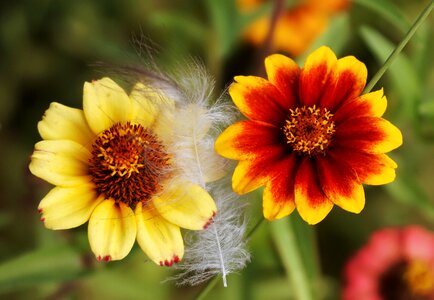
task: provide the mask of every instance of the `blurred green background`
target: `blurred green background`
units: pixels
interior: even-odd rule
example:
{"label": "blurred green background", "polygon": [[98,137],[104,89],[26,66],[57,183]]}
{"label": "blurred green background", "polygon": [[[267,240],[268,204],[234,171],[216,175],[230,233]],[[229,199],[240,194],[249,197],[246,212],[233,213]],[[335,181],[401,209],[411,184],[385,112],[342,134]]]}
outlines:
{"label": "blurred green background", "polygon": [[[272,3],[265,3],[252,13],[241,13],[233,0],[174,1],[164,0],[84,1],[19,0],[0,3],[0,281],[0,299],[193,299],[203,287],[176,287],[174,282],[163,282],[174,271],[153,265],[136,246],[128,257],[121,262],[98,263],[90,252],[86,234],[86,226],[66,231],[53,231],[45,229],[39,219],[37,208],[39,202],[50,187],[30,174],[27,167],[33,146],[39,139],[36,125],[51,101],[56,101],[81,109],[83,82],[104,76],[104,70],[91,66],[100,61],[112,64],[139,62],[135,45],[142,35],[159,47],[158,62],[169,67],[190,56],[200,58],[217,81],[216,91],[221,91],[229,84],[233,75],[250,73],[262,64],[261,50],[243,42],[242,32],[257,15],[272,13]],[[373,231],[381,227],[409,224],[420,224],[432,230],[434,226],[434,124],[433,19],[432,15],[419,30],[400,57],[387,72],[375,89],[383,86],[390,102],[386,117],[402,129],[405,144],[391,155],[399,164],[396,182],[386,186],[366,188],[367,208],[358,216],[335,208],[327,218],[307,233],[315,237],[322,277],[317,283],[319,299],[338,299],[344,263],[365,242]],[[330,45],[339,57],[352,54],[365,62],[371,78],[404,35],[428,1],[382,0],[358,0],[352,2],[350,8],[332,18],[327,28],[308,48],[313,49],[322,44]],[[253,261],[246,268],[228,278],[229,288],[223,289],[220,282],[208,295],[207,299],[291,299],[292,293],[276,244],[276,228],[272,233],[266,221],[252,236],[249,243]],[[254,193],[251,203],[251,227],[261,216],[260,201]],[[303,63],[305,53],[296,60]],[[287,1],[286,6],[294,5],[296,1]],[[307,237],[308,248],[313,244]]]}

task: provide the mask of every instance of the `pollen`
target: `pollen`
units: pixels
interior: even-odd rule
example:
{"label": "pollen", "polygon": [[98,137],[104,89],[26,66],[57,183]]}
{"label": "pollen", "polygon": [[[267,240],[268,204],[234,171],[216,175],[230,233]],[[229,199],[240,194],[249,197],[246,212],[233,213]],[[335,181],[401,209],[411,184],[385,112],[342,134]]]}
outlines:
{"label": "pollen", "polygon": [[412,294],[420,297],[432,295],[434,292],[434,272],[431,268],[426,262],[420,260],[416,260],[409,263],[403,275],[405,281]]}
{"label": "pollen", "polygon": [[128,122],[124,124],[117,123],[100,134],[92,145],[92,156],[89,163],[89,170],[99,195],[103,195],[107,198],[111,198],[118,202],[122,202],[134,208],[138,202],[145,202],[161,190],[161,182],[168,177],[170,166],[170,158],[162,142],[149,130],[138,124],[132,124]]}
{"label": "pollen", "polygon": [[309,106],[298,107],[294,109],[290,109],[290,113],[282,129],[286,138],[286,142],[290,145],[293,151],[303,155],[314,156],[325,152],[329,145],[332,137],[335,131],[335,125],[332,118],[334,116],[325,108],[319,108],[315,105],[307,107]]}

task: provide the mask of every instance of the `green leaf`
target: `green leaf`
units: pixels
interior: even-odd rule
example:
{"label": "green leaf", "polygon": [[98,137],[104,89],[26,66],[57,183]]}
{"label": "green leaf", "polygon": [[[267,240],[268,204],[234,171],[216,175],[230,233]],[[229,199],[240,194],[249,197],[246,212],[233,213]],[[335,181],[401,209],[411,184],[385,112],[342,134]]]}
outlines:
{"label": "green leaf", "polygon": [[45,283],[60,282],[77,278],[82,272],[82,267],[80,257],[70,248],[66,246],[42,248],[29,252],[0,264],[0,293],[8,292],[19,289],[31,287],[40,284]]}
{"label": "green leaf", "polygon": [[371,10],[375,13],[379,15],[379,17],[391,23],[403,33],[407,32],[411,24],[406,19],[399,8],[392,3],[386,0],[380,0],[382,1],[374,0],[353,0],[353,2],[357,4],[365,7]]}

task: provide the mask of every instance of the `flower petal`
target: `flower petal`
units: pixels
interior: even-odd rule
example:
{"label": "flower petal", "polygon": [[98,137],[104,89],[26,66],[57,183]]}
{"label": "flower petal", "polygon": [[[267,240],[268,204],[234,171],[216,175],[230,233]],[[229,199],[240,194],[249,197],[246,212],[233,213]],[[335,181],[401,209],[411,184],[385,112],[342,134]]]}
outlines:
{"label": "flower petal", "polygon": [[365,200],[364,191],[361,183],[358,178],[356,173],[349,164],[344,161],[339,159],[333,155],[333,153],[329,152],[326,157],[319,157],[317,160],[318,175],[321,185],[323,191],[329,200],[343,209],[355,213],[359,213],[364,208]]}
{"label": "flower petal", "polygon": [[269,152],[276,148],[282,148],[282,133],[280,129],[266,123],[247,120],[249,121],[241,121],[234,124],[225,129],[216,140],[215,145],[216,152],[225,157],[231,159],[239,160],[242,159],[252,159],[265,153]]}
{"label": "flower petal", "polygon": [[353,56],[348,56],[342,58],[337,61],[336,70],[333,72],[335,77],[334,82],[330,82],[330,86],[324,88],[324,92],[319,103],[321,107],[326,107],[333,112],[345,102],[357,97],[361,94],[366,83],[367,75],[367,70],[365,65]]}
{"label": "flower petal", "polygon": [[150,128],[155,122],[159,112],[167,106],[174,106],[174,102],[165,97],[162,92],[159,92],[153,88],[145,85],[139,81],[133,88],[130,94],[130,99],[131,97],[134,113],[133,120],[139,123],[146,128]]}
{"label": "flower petal", "polygon": [[40,141],[35,146],[35,150],[31,158],[31,162],[29,166],[30,171],[36,176],[45,180],[54,185],[65,186],[72,186],[80,184],[85,180],[88,175],[88,162],[91,156],[90,152],[83,146],[75,142],[67,140],[50,140],[46,141]]}
{"label": "flower petal", "polygon": [[386,96],[383,96],[383,89],[369,93],[353,99],[344,103],[334,114],[333,118],[334,122],[338,125],[350,118],[367,116],[365,117],[381,117],[384,113],[386,109],[387,105],[387,101]]}
{"label": "flower petal", "polygon": [[317,105],[319,104],[325,92],[335,83],[336,77],[336,72],[337,58],[330,48],[323,46],[313,52],[308,56],[302,69],[300,75],[299,92],[301,104],[308,106]]}
{"label": "flower petal", "polygon": [[397,164],[385,154],[373,154],[359,151],[356,149],[348,149],[343,148],[339,149],[334,149],[333,153],[342,160],[347,162],[356,173],[360,182],[371,185],[380,185],[393,182],[396,176],[395,171]]}
{"label": "flower petal", "polygon": [[85,181],[81,184],[73,187],[55,187],[42,199],[38,207],[38,209],[42,215],[41,219],[46,227],[50,229],[67,229],[77,227],[88,221],[90,216],[94,209],[103,199],[103,198],[97,196],[94,185],[90,182]]}
{"label": "flower petal", "polygon": [[254,161],[239,161],[239,162],[234,171],[232,178],[232,188],[235,193],[242,195],[250,192],[256,189],[265,184],[267,174],[265,174],[264,169],[257,168],[258,164]]}
{"label": "flower petal", "polygon": [[254,76],[235,76],[235,82],[229,88],[229,92],[235,105],[239,108],[240,112],[248,118],[252,120],[261,121],[271,124],[275,124],[279,127],[282,125],[288,113],[286,107],[288,106],[282,106],[280,102],[285,98],[273,84],[266,80],[266,79]]}
{"label": "flower petal", "polygon": [[109,128],[114,124],[120,122],[125,122],[130,121],[134,115],[134,108],[131,100],[122,88],[109,78],[105,78],[91,83],[87,82],[84,84],[83,97],[83,108],[86,119],[90,127],[96,135]]}
{"label": "flower petal", "polygon": [[158,211],[166,220],[180,227],[192,230],[199,230],[207,227],[215,214],[217,209],[213,199],[211,197],[204,189],[197,185],[190,183],[180,183],[169,187],[159,196],[157,196],[152,199],[153,203]]}
{"label": "flower petal", "polygon": [[72,108],[55,102],[54,101],[46,111],[42,119],[38,124],[38,129],[42,138],[46,140],[71,140],[87,147],[90,146],[95,136],[88,126],[82,110]]}
{"label": "flower petal", "polygon": [[386,153],[398,147],[402,144],[402,135],[399,129],[385,119],[373,117],[360,117],[349,119],[339,126],[334,134],[332,143],[336,145],[336,148],[343,147],[351,148],[370,153]]}
{"label": "flower petal", "polygon": [[297,209],[301,217],[309,224],[316,224],[324,219],[333,207],[333,202],[328,199],[322,190],[318,176],[318,175],[313,162],[308,158],[304,158],[297,172],[295,180],[295,201]]}
{"label": "flower petal", "polygon": [[[239,194],[244,194],[256,189],[265,184],[265,182],[278,175],[280,169],[285,167],[285,163],[282,164],[282,161],[292,156],[287,149],[281,146],[269,147],[260,153],[253,160],[240,160],[234,171],[232,179],[232,185],[233,191]],[[283,175],[285,179],[289,175],[291,170],[285,169],[287,173]]]}
{"label": "flower petal", "polygon": [[290,58],[280,54],[275,54],[268,56],[265,60],[265,68],[267,73],[268,79],[271,83],[277,87],[283,97],[279,99],[278,98],[280,106],[288,110],[296,105],[298,101],[298,85],[300,70],[299,66]]}
{"label": "flower petal", "polygon": [[157,264],[170,266],[182,259],[184,252],[184,246],[181,232],[179,227],[167,221],[156,212],[154,207],[144,207],[139,202],[135,209],[137,225],[137,241],[141,248],[151,260]]}
{"label": "flower petal", "polygon": [[425,262],[434,266],[434,235],[430,232],[423,228],[415,225],[412,225],[402,229],[402,242],[403,254],[409,261],[416,260],[420,260]]}
{"label": "flower petal", "polygon": [[135,216],[134,213],[129,206],[121,202],[116,203],[113,199],[108,199],[103,201],[96,207],[89,220],[88,235],[91,248],[98,260],[103,260],[107,261],[114,260],[122,260],[131,250],[136,238],[137,229]]}
{"label": "flower petal", "polygon": [[294,196],[295,177],[297,172],[298,166],[296,155],[290,155],[281,162],[275,164],[270,173],[271,178],[266,185],[263,194],[263,213],[265,218],[269,220],[276,220],[291,214],[295,207]]}

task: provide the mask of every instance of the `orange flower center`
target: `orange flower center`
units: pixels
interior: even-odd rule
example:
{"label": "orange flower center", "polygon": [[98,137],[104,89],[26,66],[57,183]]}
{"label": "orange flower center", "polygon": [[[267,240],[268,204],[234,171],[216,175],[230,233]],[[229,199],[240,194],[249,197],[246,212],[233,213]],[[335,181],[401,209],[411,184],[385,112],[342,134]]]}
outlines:
{"label": "orange flower center", "polygon": [[93,181],[96,185],[96,189],[99,194],[103,194],[107,198],[111,198],[118,202],[122,202],[133,208],[140,201],[144,202],[160,191],[161,187],[161,181],[167,177],[170,165],[169,162],[169,156],[159,139],[149,130],[138,124],[131,124],[128,122],[124,124],[117,123],[110,128],[101,133],[92,145],[92,157],[89,164],[89,170]]}
{"label": "orange flower center", "polygon": [[325,108],[318,108],[314,105],[309,107],[305,106],[300,108],[290,109],[290,114],[283,128],[283,131],[287,140],[286,142],[292,147],[293,151],[306,155],[313,156],[322,153],[326,150],[330,143],[332,136],[335,131],[335,125],[332,119],[333,115]]}
{"label": "orange flower center", "polygon": [[403,275],[403,277],[408,287],[413,295],[421,297],[426,296],[434,296],[434,272],[431,268],[426,262],[419,260],[415,260],[409,263]]}

